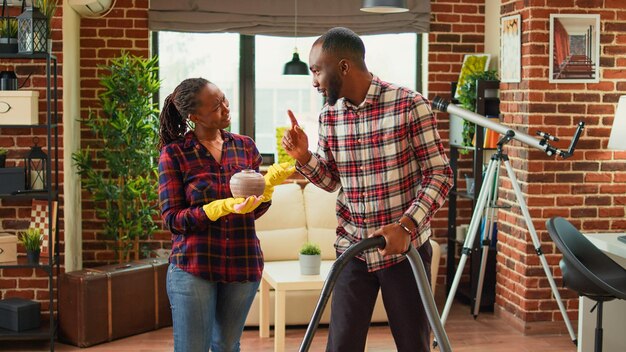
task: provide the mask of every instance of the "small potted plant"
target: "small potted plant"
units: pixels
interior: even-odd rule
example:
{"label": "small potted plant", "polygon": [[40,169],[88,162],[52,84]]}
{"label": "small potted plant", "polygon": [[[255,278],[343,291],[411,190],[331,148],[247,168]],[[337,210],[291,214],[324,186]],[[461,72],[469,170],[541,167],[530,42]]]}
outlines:
{"label": "small potted plant", "polygon": [[28,264],[38,264],[40,255],[40,247],[42,243],[43,239],[43,235],[40,229],[34,228],[28,228],[27,230],[20,233],[19,236],[19,240],[24,246],[26,250],[27,254]]}
{"label": "small potted plant", "polygon": [[313,243],[307,242],[301,248],[299,252],[300,271],[302,275],[319,275],[320,271],[321,261],[321,251],[319,245]]}
{"label": "small potted plant", "polygon": [[16,18],[12,17],[6,17],[1,19],[0,20],[0,53],[17,53],[17,41],[18,23]]}
{"label": "small potted plant", "polygon": [[8,151],[8,150],[4,148],[0,148],[0,168],[5,168],[6,164],[6,159]]}

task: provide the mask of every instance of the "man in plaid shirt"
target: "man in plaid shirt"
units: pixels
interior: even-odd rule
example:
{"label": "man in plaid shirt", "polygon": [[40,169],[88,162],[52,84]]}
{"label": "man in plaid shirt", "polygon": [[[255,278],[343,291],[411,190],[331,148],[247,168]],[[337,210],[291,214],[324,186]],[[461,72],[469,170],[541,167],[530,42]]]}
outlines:
{"label": "man in plaid shirt", "polygon": [[429,274],[432,250],[429,243],[431,219],[444,202],[451,186],[451,171],[436,126],[436,121],[427,100],[418,93],[383,81],[369,72],[364,61],[365,48],[359,36],[347,28],[333,28],[316,40],[311,50],[309,60],[314,87],[328,99],[319,117],[319,142],[316,154],[309,151],[308,139],[290,110],[291,128],[281,141],[288,153],[298,161],[296,169],[311,182],[330,192],[340,189],[337,201],[338,235],[335,245],[338,255],[363,238],[380,235],[384,236],[387,244],[383,250],[371,249],[348,263],[338,278],[333,295],[327,352],[363,351],[374,305],[380,287],[391,329],[398,351],[430,351],[430,329],[410,266],[404,255],[410,242],[419,252]]}

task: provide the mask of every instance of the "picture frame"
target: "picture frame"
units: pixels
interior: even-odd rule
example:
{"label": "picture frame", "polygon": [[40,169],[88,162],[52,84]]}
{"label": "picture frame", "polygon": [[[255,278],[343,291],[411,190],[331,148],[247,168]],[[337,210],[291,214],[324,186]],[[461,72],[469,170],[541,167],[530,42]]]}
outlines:
{"label": "picture frame", "polygon": [[500,51],[500,81],[504,83],[517,83],[521,82],[521,15],[517,14],[501,18],[500,35],[501,40]]}
{"label": "picture frame", "polygon": [[[58,201],[52,201],[52,226],[48,225],[49,221],[48,200],[41,200],[33,199],[32,203],[30,225],[31,228],[36,228],[41,230],[43,235],[43,240],[40,249],[40,259],[49,259],[49,263],[52,263],[52,259],[54,255],[54,249],[57,221],[57,215]],[[53,248],[49,248],[49,237],[52,236],[52,244]]]}
{"label": "picture frame", "polygon": [[457,88],[455,92],[455,99],[459,96],[460,89],[465,82],[466,77],[470,74],[476,72],[484,71],[488,70],[490,62],[491,56],[490,54],[482,53],[478,53],[474,54],[468,54],[464,55],[462,66],[457,85]]}
{"label": "picture frame", "polygon": [[600,14],[551,14],[549,35],[550,39],[549,62],[549,83],[597,83],[600,79]]}

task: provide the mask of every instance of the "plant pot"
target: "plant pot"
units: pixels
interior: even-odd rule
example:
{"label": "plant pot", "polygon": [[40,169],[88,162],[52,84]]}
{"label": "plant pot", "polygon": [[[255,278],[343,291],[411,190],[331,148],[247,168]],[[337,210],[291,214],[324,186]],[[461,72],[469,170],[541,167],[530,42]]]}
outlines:
{"label": "plant pot", "polygon": [[27,250],[27,260],[28,264],[39,264],[40,256],[40,250],[35,251]]}
{"label": "plant pot", "polygon": [[1,156],[0,154],[0,168],[5,168],[6,164],[6,154],[2,154]]}
{"label": "plant pot", "polygon": [[253,195],[258,196],[262,196],[265,189],[265,181],[263,175],[251,169],[246,169],[233,175],[230,181],[231,194],[236,198],[241,197],[246,198]]}
{"label": "plant pot", "polygon": [[18,43],[16,38],[0,38],[0,53],[5,54],[17,53],[18,51]]}
{"label": "plant pot", "polygon": [[319,275],[320,273],[321,259],[321,255],[307,255],[299,254],[300,272],[303,275]]}

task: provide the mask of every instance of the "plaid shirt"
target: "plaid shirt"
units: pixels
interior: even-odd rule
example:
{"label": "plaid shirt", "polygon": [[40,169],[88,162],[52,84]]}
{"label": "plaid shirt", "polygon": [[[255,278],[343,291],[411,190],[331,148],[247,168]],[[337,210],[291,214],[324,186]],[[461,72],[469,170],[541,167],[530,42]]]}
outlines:
{"label": "plaid shirt", "polygon": [[[326,105],[319,116],[319,142],[317,151],[306,165],[297,165],[298,170],[309,180],[328,192],[340,189],[336,205],[338,222],[336,246],[337,252],[343,252],[351,245],[367,237],[380,227],[394,222],[406,214],[417,226],[412,235],[412,245],[418,249],[430,236],[430,221],[436,211],[443,204],[451,186],[451,172],[436,126],[436,121],[427,100],[418,93],[382,81],[374,76],[364,101],[358,107],[342,98],[333,106]],[[376,248],[364,252],[360,258],[367,262],[368,270],[373,271],[388,267],[403,260],[403,255],[381,256]]]}
{"label": "plaid shirt", "polygon": [[216,282],[231,282],[260,281],[263,268],[263,256],[253,222],[269,208],[270,202],[262,203],[254,212],[247,214],[232,214],[224,216],[215,221],[209,220],[201,206],[216,200],[232,197],[229,182],[232,175],[244,169],[258,169],[262,159],[252,139],[248,137],[222,131],[223,145],[221,164],[216,162],[209,152],[197,139],[193,132],[188,132],[182,140],[170,143],[162,149],[159,162],[159,194],[162,216],[166,225],[172,233],[172,252],[170,258],[171,263],[192,274]]}

